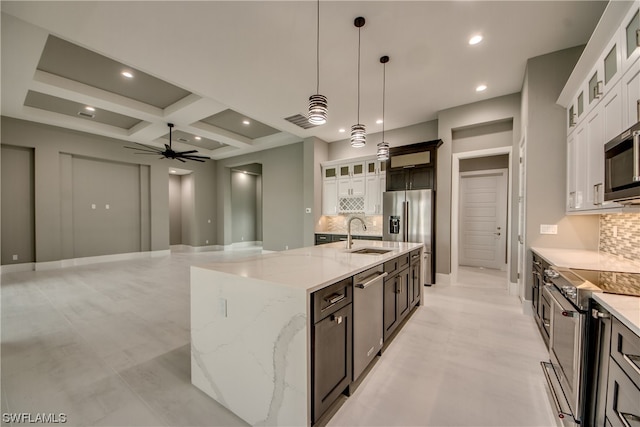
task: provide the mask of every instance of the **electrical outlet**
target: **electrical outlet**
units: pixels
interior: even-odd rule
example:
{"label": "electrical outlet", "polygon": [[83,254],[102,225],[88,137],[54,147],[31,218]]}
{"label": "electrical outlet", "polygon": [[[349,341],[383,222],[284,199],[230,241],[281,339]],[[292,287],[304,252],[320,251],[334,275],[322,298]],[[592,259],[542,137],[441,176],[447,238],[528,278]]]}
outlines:
{"label": "electrical outlet", "polygon": [[211,223],[211,219],[207,219],[209,220],[206,222]]}
{"label": "electrical outlet", "polygon": [[110,205],[108,204],[106,204],[105,207],[105,209],[109,210],[110,209]]}
{"label": "electrical outlet", "polygon": [[12,257],[12,258],[14,261],[18,260],[18,255],[16,254],[15,253]]}
{"label": "electrical outlet", "polygon": [[285,245],[285,250],[288,250],[288,245]]}
{"label": "electrical outlet", "polygon": [[91,204],[91,209],[95,210],[96,208],[96,204]]}
{"label": "electrical outlet", "polygon": [[208,244],[209,244],[209,240],[205,240],[205,243]]}

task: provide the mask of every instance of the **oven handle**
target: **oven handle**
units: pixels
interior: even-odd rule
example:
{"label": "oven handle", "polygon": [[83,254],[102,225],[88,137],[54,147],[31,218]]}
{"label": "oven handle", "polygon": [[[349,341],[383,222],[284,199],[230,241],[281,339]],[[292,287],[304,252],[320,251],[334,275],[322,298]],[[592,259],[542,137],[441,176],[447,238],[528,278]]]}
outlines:
{"label": "oven handle", "polygon": [[[564,298],[560,292],[559,292],[555,286],[549,286],[544,288],[552,299],[555,304],[559,306],[562,310],[562,315],[566,317],[576,317],[580,314],[570,303],[566,302]],[[561,294],[561,299],[556,298],[555,294]]]}
{"label": "oven handle", "polygon": [[[555,407],[559,418],[563,420],[566,415],[571,415],[564,412],[561,407],[559,399],[553,386],[552,387],[552,382],[549,374],[548,369],[553,369],[551,363],[542,361],[540,363],[546,380],[550,390],[553,401]],[[551,368],[547,368],[548,365]]]}

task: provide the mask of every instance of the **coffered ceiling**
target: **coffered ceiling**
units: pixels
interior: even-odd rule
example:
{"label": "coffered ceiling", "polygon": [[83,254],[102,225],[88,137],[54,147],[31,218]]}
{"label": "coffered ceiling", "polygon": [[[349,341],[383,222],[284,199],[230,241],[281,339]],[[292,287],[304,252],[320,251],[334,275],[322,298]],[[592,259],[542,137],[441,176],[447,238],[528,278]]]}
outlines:
{"label": "coffered ceiling", "polygon": [[[213,158],[223,158],[297,142],[313,135],[329,142],[345,139],[357,113],[357,30],[353,24],[354,17],[363,16],[367,21],[361,32],[361,90],[360,117],[370,134],[381,131],[382,106],[382,67],[378,58],[385,54],[391,57],[386,70],[385,130],[436,119],[439,110],[520,91],[527,58],[586,43],[607,3],[603,1],[328,1],[320,2],[320,92],[329,98],[329,118],[327,124],[305,129],[284,118],[305,113],[308,97],[316,92],[316,1],[179,1],[110,2],[2,1],[2,114],[134,142],[162,146],[168,137],[167,122],[175,123],[173,139],[177,149],[196,149]],[[467,41],[474,34],[482,34],[483,42],[472,46]],[[474,90],[481,83],[488,87],[483,93]]]}

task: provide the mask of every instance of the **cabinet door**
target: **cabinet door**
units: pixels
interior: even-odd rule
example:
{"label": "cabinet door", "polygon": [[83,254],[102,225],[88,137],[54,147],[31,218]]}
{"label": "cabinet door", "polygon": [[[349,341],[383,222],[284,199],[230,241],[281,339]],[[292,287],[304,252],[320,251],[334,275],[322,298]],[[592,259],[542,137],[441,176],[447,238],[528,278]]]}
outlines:
{"label": "cabinet door", "polygon": [[602,108],[603,138],[603,150],[605,144],[624,130],[623,125],[622,103],[621,84],[618,84],[610,90],[604,98],[602,102],[603,106]]}
{"label": "cabinet door", "polygon": [[623,21],[624,38],[622,53],[622,62],[623,72],[628,69],[629,65],[633,63],[640,58],[640,15],[638,7],[634,7],[629,10],[629,12]]}
{"label": "cabinet door", "polygon": [[575,210],[576,179],[576,136],[574,132],[568,137],[567,144],[567,202],[566,206],[567,212]]}
{"label": "cabinet door", "polygon": [[425,189],[429,189],[433,188],[433,181],[434,167],[415,167],[413,168],[406,169],[407,177],[409,182],[408,187],[409,190]]}
{"label": "cabinet door", "polygon": [[410,268],[406,268],[398,274],[399,279],[398,284],[399,290],[397,294],[398,308],[397,310],[399,318],[402,319],[409,313],[411,307],[410,303],[412,295],[411,289],[412,281],[411,282]]}
{"label": "cabinet door", "polygon": [[402,169],[398,170],[391,170],[387,171],[386,191],[401,191],[407,189],[405,178],[405,171]]}
{"label": "cabinet door", "polygon": [[332,166],[328,167],[323,167],[323,179],[333,179],[335,180],[337,176],[337,167],[335,166]]}
{"label": "cabinet door", "polygon": [[337,182],[334,178],[334,180],[323,180],[322,206],[323,206],[322,210],[324,215],[337,215],[337,203],[338,191]]}
{"label": "cabinet door", "polygon": [[366,187],[365,183],[365,179],[364,174],[363,176],[359,176],[351,178],[351,194],[352,196],[363,197],[365,194]]}
{"label": "cabinet door", "polygon": [[570,160],[572,163],[568,170],[572,172],[574,176],[572,177],[574,189],[573,190],[573,208],[570,210],[583,210],[586,202],[586,195],[587,147],[587,143],[586,120],[576,129],[573,150],[573,154]]}
{"label": "cabinet door", "polygon": [[381,195],[380,189],[381,181],[379,175],[368,175],[366,178],[365,201],[365,214],[373,215],[380,213]]}
{"label": "cabinet door", "polygon": [[384,339],[386,340],[393,332],[397,326],[399,318],[397,303],[397,297],[399,286],[399,278],[397,274],[384,280],[384,293],[383,297],[384,305],[383,311],[384,331]]}
{"label": "cabinet door", "polygon": [[351,178],[340,178],[337,182],[337,191],[338,197],[348,197],[352,195],[351,192]]}
{"label": "cabinet door", "polygon": [[352,374],[352,303],[325,318],[312,327],[312,342],[313,398],[312,419],[314,424],[335,400],[340,396],[349,384]]}
{"label": "cabinet door", "polygon": [[358,162],[360,163],[355,163],[350,165],[351,172],[351,176],[354,177],[364,177],[365,175],[365,162]]}
{"label": "cabinet door", "polygon": [[412,307],[418,303],[420,299],[422,288],[420,277],[421,272],[420,269],[420,261],[411,265],[410,270],[410,278],[411,284],[410,289],[411,293],[410,300],[410,306]]}
{"label": "cabinet door", "polygon": [[638,59],[629,69],[623,77],[621,81],[622,103],[623,130],[627,129],[636,123],[640,121],[640,59]]}
{"label": "cabinet door", "polygon": [[592,209],[600,207],[604,200],[604,149],[603,114],[602,114],[604,103],[599,103],[586,120],[587,148],[586,195],[586,199],[583,207],[586,209]]}

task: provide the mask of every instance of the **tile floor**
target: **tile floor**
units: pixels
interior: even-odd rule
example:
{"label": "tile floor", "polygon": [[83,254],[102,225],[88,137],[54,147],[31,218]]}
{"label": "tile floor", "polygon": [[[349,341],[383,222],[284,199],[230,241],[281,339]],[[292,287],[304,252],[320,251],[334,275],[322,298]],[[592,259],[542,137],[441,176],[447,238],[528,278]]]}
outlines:
{"label": "tile floor", "polygon": [[[107,263],[43,272],[10,273],[2,276],[1,297],[1,413],[66,413],[68,426],[237,426],[245,423],[190,384],[189,323],[189,265],[215,260],[236,259],[260,252],[257,248],[226,252],[178,253],[162,258]],[[518,299],[508,296],[504,287],[486,278],[486,272],[468,270],[458,284],[425,288],[425,306],[418,309],[361,385],[329,423],[333,425],[526,426],[555,426],[538,361],[548,357],[532,318],[523,315]],[[473,286],[473,273],[484,286]]]}

